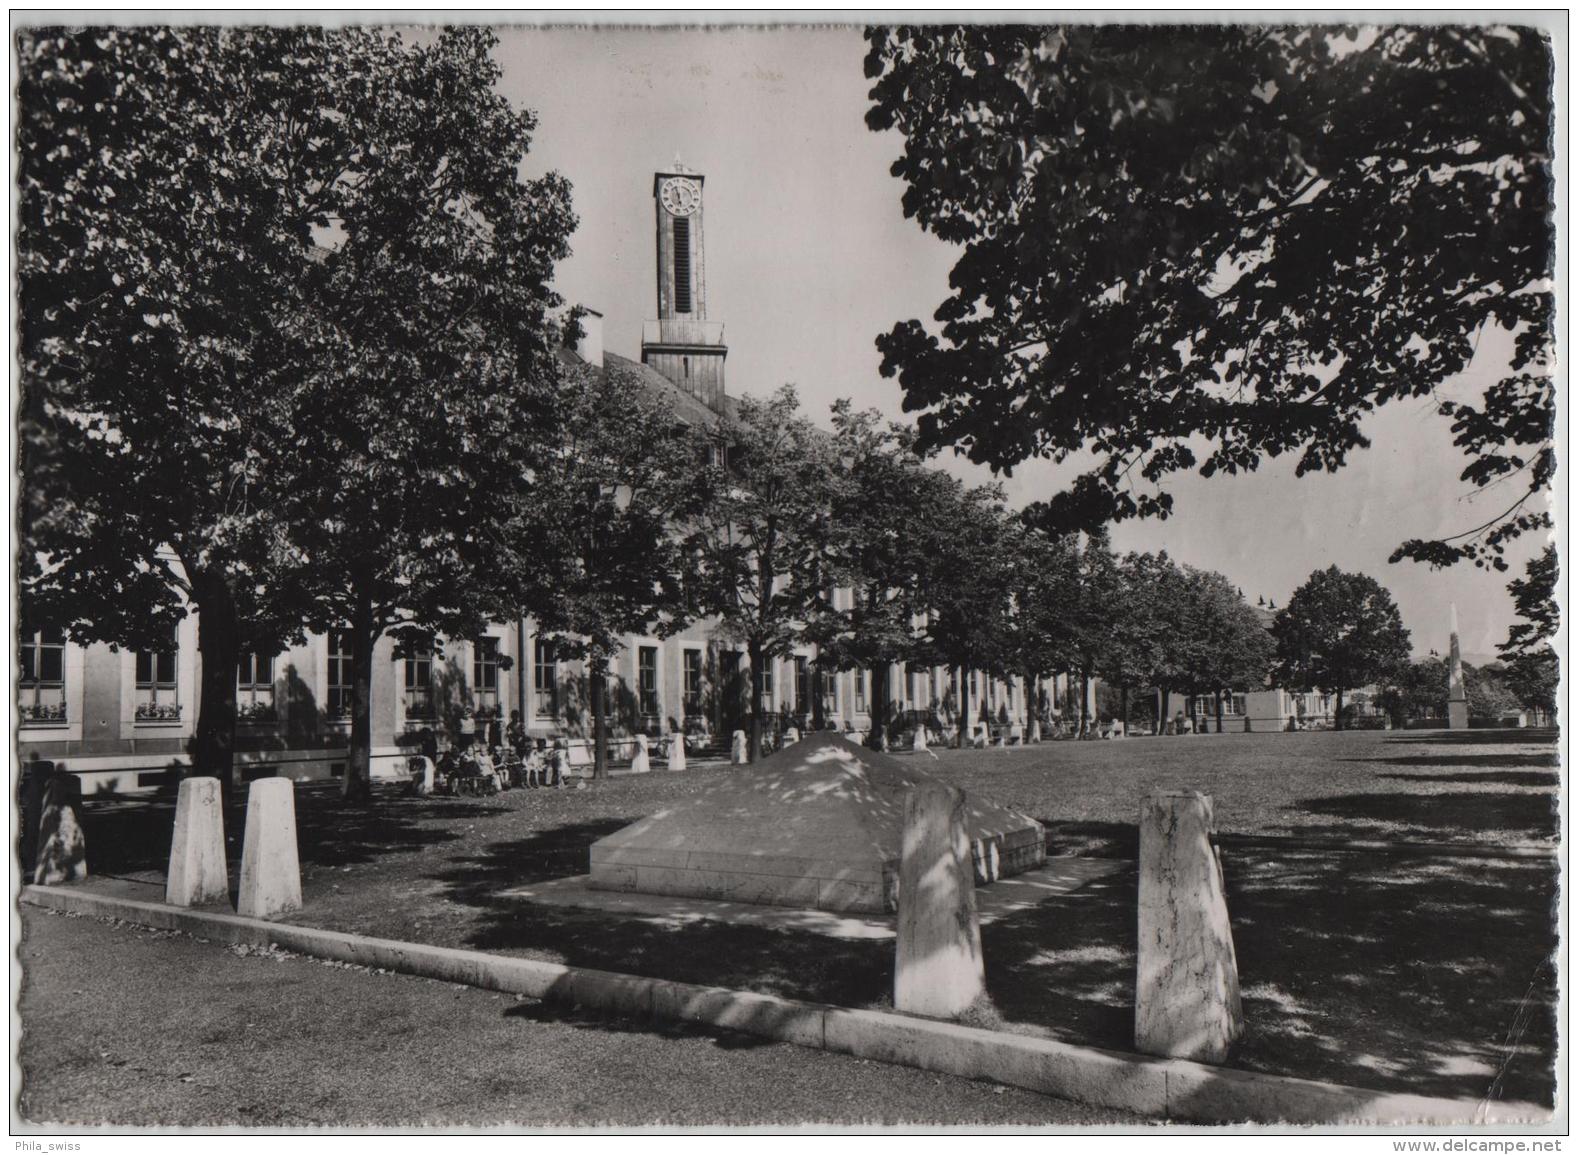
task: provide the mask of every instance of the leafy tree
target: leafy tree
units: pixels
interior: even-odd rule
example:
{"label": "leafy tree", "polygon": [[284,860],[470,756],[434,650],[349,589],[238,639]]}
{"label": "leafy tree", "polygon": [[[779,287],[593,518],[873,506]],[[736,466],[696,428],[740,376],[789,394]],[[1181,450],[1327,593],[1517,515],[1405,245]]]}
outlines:
{"label": "leafy tree", "polygon": [[1039,526],[1033,513],[1025,510],[1015,526],[1017,555],[1011,578],[1012,611],[1008,620],[1010,669],[1026,678],[1033,712],[1040,712],[1041,678],[1076,668],[1072,609],[1077,602],[1079,557],[1075,535],[1050,536]]}
{"label": "leafy tree", "polygon": [[[829,491],[829,531],[817,607],[808,621],[806,638],[817,643],[823,659],[832,669],[872,671],[870,746],[882,749],[888,726],[887,710],[891,695],[888,677],[891,665],[924,657],[915,622],[924,607],[919,595],[939,539],[949,531],[945,515],[955,492],[945,477],[924,465],[913,449],[913,433],[902,425],[884,422],[876,411],[857,411],[845,400],[834,404],[832,450],[838,466]],[[850,605],[836,606],[828,595],[833,587],[850,589]]]}
{"label": "leafy tree", "polygon": [[1390,593],[1369,575],[1344,573],[1334,566],[1316,572],[1297,590],[1277,617],[1272,629],[1276,642],[1277,676],[1283,685],[1306,690],[1335,692],[1337,723],[1341,728],[1344,692],[1376,682],[1388,682],[1409,659],[1410,638]]}
{"label": "leafy tree", "polygon": [[198,612],[202,704],[192,749],[194,771],[231,781],[237,659],[243,649],[271,650],[298,632],[304,609],[294,582],[303,560],[284,544],[285,522],[269,491],[290,484],[280,452],[293,441],[299,373],[319,353],[310,331],[311,232],[354,144],[326,94],[331,87],[367,84],[349,71],[378,45],[371,33],[303,28],[168,28],[26,29],[18,35],[18,244],[22,418],[20,587],[30,615],[67,627],[80,640],[161,649],[188,607]]}
{"label": "leafy tree", "polygon": [[1520,702],[1512,686],[1508,669],[1500,663],[1489,663],[1478,667],[1464,663],[1465,685],[1471,716],[1493,718],[1518,710]]}
{"label": "leafy tree", "polygon": [[938,473],[937,531],[931,542],[932,552],[920,592],[925,611],[923,638],[929,654],[957,670],[959,687],[957,742],[967,744],[973,717],[969,691],[972,672],[980,669],[990,675],[1007,675],[1013,655],[1012,621],[1014,577],[1021,561],[1016,547],[1020,532],[1004,508],[1001,490],[996,486],[966,487],[954,478]]}
{"label": "leafy tree", "polygon": [[1263,687],[1273,659],[1274,643],[1257,616],[1228,579],[1217,572],[1186,569],[1184,578],[1186,635],[1180,657],[1182,678],[1191,694],[1212,694],[1218,733],[1222,732],[1224,691],[1258,689]]}
{"label": "leafy tree", "polygon": [[1402,665],[1394,673],[1381,697],[1381,703],[1399,727],[1410,720],[1425,718],[1444,718],[1447,713],[1448,669],[1446,660],[1434,655]]}
{"label": "leafy tree", "polygon": [[540,518],[531,536],[532,552],[546,562],[554,582],[535,604],[540,631],[554,635],[558,653],[586,659],[593,721],[594,777],[603,778],[607,773],[606,710],[608,668],[629,635],[670,635],[688,623],[696,588],[686,586],[685,571],[692,553],[680,529],[703,501],[698,437],[706,432],[690,430],[625,369],[611,366],[599,372],[583,366],[569,373],[563,449],[542,471],[534,510]]}
{"label": "leafy tree", "polygon": [[[1469,462],[1462,475],[1479,487],[1523,473],[1518,500],[1494,520],[1453,540],[1405,542],[1398,554],[1443,564],[1465,557],[1499,566],[1504,541],[1547,520],[1528,500],[1548,487],[1554,470],[1553,269],[1551,48],[1542,32],[1518,27],[1417,25],[1368,29],[1237,25],[1178,27],[1112,24],[1053,28],[989,25],[869,29],[870,128],[901,132],[906,147],[891,171],[905,182],[904,213],[962,250],[932,328],[906,320],[878,339],[885,375],[898,375],[926,446],[954,445],[977,461],[1007,470],[1031,457],[1096,453],[1098,463],[1048,505],[1060,527],[1169,512],[1168,474],[1197,467],[1202,475],[1254,470],[1266,456],[1298,453],[1298,471],[1336,470],[1366,441],[1360,423],[1377,405],[1425,395],[1468,365],[1485,324],[1513,333],[1515,351],[1507,374],[1477,403],[1440,403]],[[1131,492],[1136,473],[1155,487]]]}
{"label": "leafy tree", "polygon": [[1119,563],[1117,599],[1109,629],[1109,642],[1103,656],[1099,671],[1103,679],[1119,688],[1119,714],[1127,732],[1130,693],[1134,688],[1153,682],[1162,666],[1169,648],[1168,623],[1173,608],[1162,601],[1176,584],[1176,567],[1163,551],[1159,554],[1131,553]]}
{"label": "leafy tree", "polygon": [[1555,597],[1560,566],[1554,545],[1548,545],[1543,552],[1528,562],[1524,577],[1508,583],[1519,619],[1510,627],[1507,640],[1498,647],[1504,659],[1507,683],[1521,705],[1554,719],[1560,672],[1554,643],[1559,627],[1559,608]]}
{"label": "leafy tree", "polygon": [[696,517],[692,530],[699,572],[704,578],[700,606],[720,618],[720,635],[746,645],[751,671],[750,748],[753,761],[761,747],[765,662],[789,655],[803,635],[805,621],[813,613],[824,590],[818,560],[825,551],[835,461],[830,439],[801,416],[796,391],[787,384],[766,400],[742,396],[735,411],[723,417],[715,433],[718,450],[707,472],[707,489],[713,495]]}
{"label": "leafy tree", "polygon": [[564,394],[555,353],[558,330],[548,314],[559,302],[547,284],[573,225],[567,184],[555,174],[524,182],[518,175],[536,121],[498,94],[491,32],[470,28],[446,31],[428,46],[410,47],[393,37],[359,34],[340,42],[308,109],[346,133],[342,173],[316,190],[315,219],[325,241],[302,279],[311,314],[300,322],[314,353],[292,394],[294,443],[281,476],[291,482],[279,495],[295,550],[310,563],[310,625],[349,630],[354,691],[345,794],[360,798],[369,790],[370,688],[374,645],[387,633],[398,638],[397,654],[429,644],[436,633],[452,639],[475,637],[487,621],[514,618],[539,599],[547,576],[530,535],[545,491],[537,482],[560,450]]}

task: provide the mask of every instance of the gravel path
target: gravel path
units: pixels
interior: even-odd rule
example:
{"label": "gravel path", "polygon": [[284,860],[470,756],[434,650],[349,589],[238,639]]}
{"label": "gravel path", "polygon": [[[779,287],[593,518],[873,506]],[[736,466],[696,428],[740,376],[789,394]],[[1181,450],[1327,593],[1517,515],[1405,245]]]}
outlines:
{"label": "gravel path", "polygon": [[381,1126],[621,1126],[794,1125],[1145,1126],[1145,1119],[1007,1088],[737,1036],[587,1017],[527,1000],[434,981],[210,944],[178,935],[24,908],[21,956],[26,976],[21,998],[21,1117],[36,1123],[264,1127]]}

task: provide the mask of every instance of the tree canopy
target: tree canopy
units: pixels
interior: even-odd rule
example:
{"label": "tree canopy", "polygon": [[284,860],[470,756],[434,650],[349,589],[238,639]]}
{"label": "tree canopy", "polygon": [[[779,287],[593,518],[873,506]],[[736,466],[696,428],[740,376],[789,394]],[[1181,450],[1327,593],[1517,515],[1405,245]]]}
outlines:
{"label": "tree canopy", "polygon": [[932,325],[904,320],[878,339],[884,375],[897,375],[926,447],[950,446],[1005,472],[1036,455],[1062,460],[1087,451],[1096,462],[1046,508],[1060,529],[1171,511],[1167,475],[1196,467],[1204,475],[1255,470],[1266,458],[1297,453],[1297,472],[1338,469],[1366,441],[1361,422],[1377,406],[1430,393],[1469,364],[1486,325],[1511,332],[1515,351],[1506,375],[1477,402],[1441,402],[1476,487],[1511,477],[1517,499],[1493,521],[1450,540],[1406,542],[1397,553],[1442,565],[1464,557],[1499,567],[1505,540],[1546,520],[1529,498],[1548,487],[1554,468],[1551,47],[1536,29],[1491,26],[1281,27],[1241,24],[1181,27],[1111,24],[1053,28],[993,25],[869,29],[870,128],[902,133],[905,150],[891,170],[905,182],[904,213],[962,251]]}
{"label": "tree canopy", "polygon": [[1509,629],[1507,640],[1498,647],[1504,658],[1507,684],[1523,706],[1554,716],[1560,676],[1559,662],[1554,645],[1559,629],[1559,608],[1556,598],[1559,569],[1558,555],[1554,545],[1548,545],[1540,554],[1528,562],[1524,577],[1510,582],[1509,587],[1519,619]]}
{"label": "tree canopy", "polygon": [[1336,693],[1338,723],[1340,727],[1344,692],[1374,683],[1390,681],[1409,660],[1410,635],[1389,592],[1379,582],[1365,574],[1348,574],[1333,566],[1312,574],[1295,592],[1274,622],[1278,680],[1287,687]]}

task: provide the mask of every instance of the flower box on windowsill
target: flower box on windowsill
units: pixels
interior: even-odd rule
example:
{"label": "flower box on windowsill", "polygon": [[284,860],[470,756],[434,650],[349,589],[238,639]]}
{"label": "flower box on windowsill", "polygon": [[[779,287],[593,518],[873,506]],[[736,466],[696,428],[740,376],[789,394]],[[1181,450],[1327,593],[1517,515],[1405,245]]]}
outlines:
{"label": "flower box on windowsill", "polygon": [[22,704],[19,708],[22,726],[35,727],[65,726],[69,724],[65,703],[57,704]]}
{"label": "flower box on windowsill", "polygon": [[137,705],[134,718],[136,725],[155,726],[175,726],[180,724],[182,708],[180,704],[153,704],[145,703]]}
{"label": "flower box on windowsill", "polygon": [[260,704],[249,707],[238,705],[237,714],[237,723],[244,725],[271,725],[277,723],[278,715],[275,707],[271,704]]}

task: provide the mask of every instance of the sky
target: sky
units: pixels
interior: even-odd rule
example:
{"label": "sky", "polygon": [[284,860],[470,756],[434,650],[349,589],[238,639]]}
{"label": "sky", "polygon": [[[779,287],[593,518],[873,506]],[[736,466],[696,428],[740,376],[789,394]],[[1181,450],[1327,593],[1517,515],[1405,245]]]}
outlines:
{"label": "sky", "polygon": [[[504,94],[539,115],[527,175],[554,170],[571,180],[579,226],[555,282],[563,297],[604,313],[606,348],[639,358],[641,321],[656,314],[653,173],[677,158],[703,175],[708,318],[725,324],[727,391],[759,396],[792,382],[811,419],[826,425],[829,405],[841,397],[901,418],[902,390],[880,376],[875,338],[903,319],[927,319],[948,293],[947,276],[958,252],[902,216],[903,183],[888,173],[903,146],[897,133],[874,134],[863,124],[869,86],[862,69],[865,46],[858,28],[658,29],[498,28]],[[1263,596],[1281,606],[1311,572],[1331,565],[1371,575],[1393,592],[1418,654],[1447,650],[1449,605],[1456,603],[1464,654],[1489,658],[1515,618],[1505,584],[1544,543],[1525,537],[1509,550],[1510,574],[1460,564],[1444,571],[1386,559],[1402,539],[1459,533],[1485,522],[1516,498],[1510,483],[1477,496],[1458,477],[1465,463],[1430,398],[1383,407],[1363,427],[1374,444],[1336,474],[1295,478],[1292,460],[1267,462],[1253,475],[1205,479],[1181,474],[1168,483],[1176,504],[1171,519],[1120,522],[1112,536],[1119,551],[1164,549],[1178,561],[1225,573],[1253,601]],[[1467,373],[1440,386],[1442,396],[1469,397],[1500,375],[1510,345],[1503,333],[1487,330]],[[1012,506],[1044,498],[1068,482],[1074,468],[1035,461],[1004,480]],[[938,464],[972,482],[990,480],[990,472],[944,453]]]}

